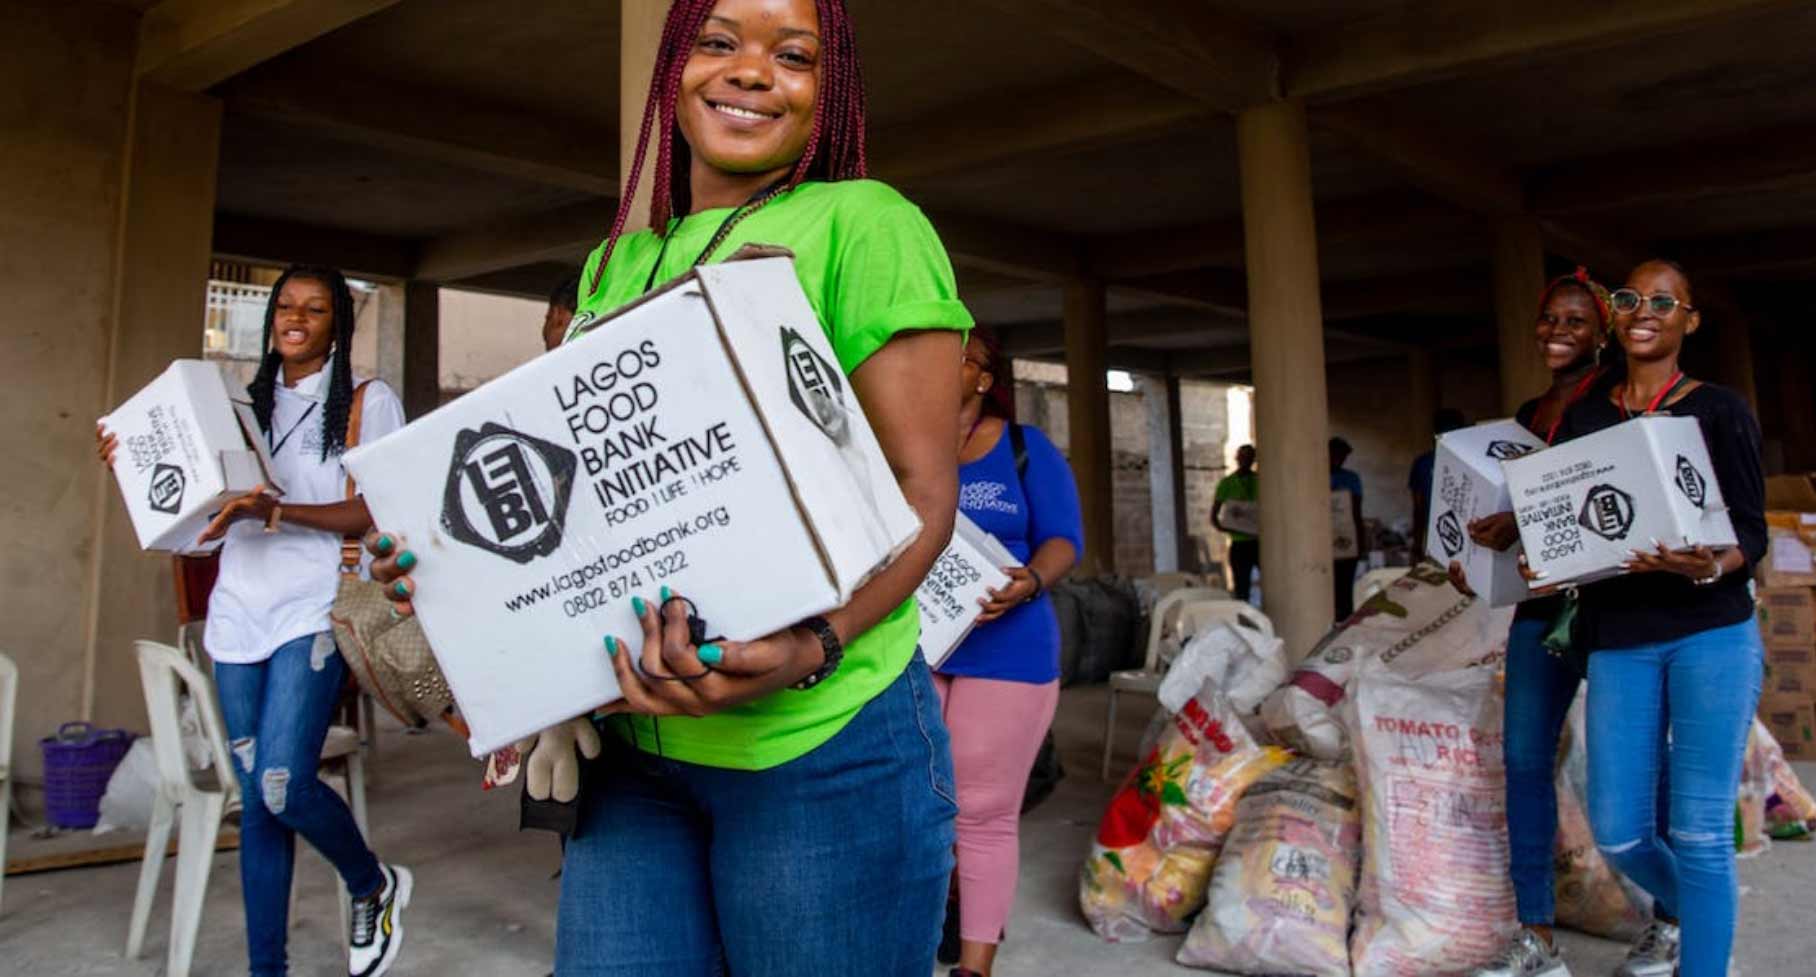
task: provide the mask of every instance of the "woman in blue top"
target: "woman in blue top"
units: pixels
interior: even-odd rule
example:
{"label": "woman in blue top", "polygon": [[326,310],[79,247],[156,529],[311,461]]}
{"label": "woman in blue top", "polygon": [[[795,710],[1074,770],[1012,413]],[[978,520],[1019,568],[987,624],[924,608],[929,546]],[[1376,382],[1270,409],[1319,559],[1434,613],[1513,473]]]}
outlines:
{"label": "woman in blue top", "polygon": [[1028,776],[1054,715],[1059,693],[1059,629],[1047,588],[1072,570],[1082,553],[1081,514],[1075,483],[1066,460],[1040,430],[1012,422],[1013,390],[992,343],[973,332],[961,363],[963,397],[958,428],[960,472],[959,511],[1000,541],[1024,566],[1008,568],[1012,583],[988,599],[978,626],[940,667],[936,678],[951,739],[958,799],[957,866],[961,944],[955,977],[987,977],[1012,906],[1018,870],[1018,818]]}

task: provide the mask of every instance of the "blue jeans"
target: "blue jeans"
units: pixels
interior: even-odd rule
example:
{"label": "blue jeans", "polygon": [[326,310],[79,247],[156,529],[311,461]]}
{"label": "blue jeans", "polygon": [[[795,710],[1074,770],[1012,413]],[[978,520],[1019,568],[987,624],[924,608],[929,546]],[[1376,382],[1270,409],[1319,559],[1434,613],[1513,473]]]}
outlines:
{"label": "blue jeans", "polygon": [[663,759],[624,743],[608,729],[606,754],[590,772],[578,828],[566,847],[556,938],[556,973],[562,977],[662,974],[666,977],[790,977],[807,974],[925,977],[932,972],[953,861],[955,798],[949,743],[929,670],[917,654],[903,675],[867,705],[831,740],[800,758],[760,772],[722,769]]}
{"label": "blue jeans", "polygon": [[342,798],[316,776],[320,753],[347,670],[328,632],[289,641],[264,662],[247,665],[215,663],[216,682],[242,794],[240,865],[251,971],[254,977],[282,977],[286,972],[286,941],[296,835],[300,834],[328,859],[356,897],[376,892],[384,883],[381,869]]}
{"label": "blue jeans", "polygon": [[[1763,652],[1756,625],[1750,620],[1661,643],[1598,651],[1591,656],[1587,707],[1589,815],[1598,847],[1611,863],[1665,906],[1676,907],[1682,930],[1681,977],[1725,977],[1738,910],[1733,836],[1735,808],[1746,743],[1763,680]],[[1657,827],[1655,790],[1668,771],[1668,843]],[[1670,745],[1666,764],[1659,761],[1667,736]]]}
{"label": "blue jeans", "polygon": [[1551,623],[1542,619],[1515,619],[1508,639],[1504,712],[1504,752],[1511,876],[1521,924],[1547,927],[1555,922],[1554,848],[1558,822],[1556,765],[1561,732],[1581,679],[1571,663],[1548,652],[1541,643]]}

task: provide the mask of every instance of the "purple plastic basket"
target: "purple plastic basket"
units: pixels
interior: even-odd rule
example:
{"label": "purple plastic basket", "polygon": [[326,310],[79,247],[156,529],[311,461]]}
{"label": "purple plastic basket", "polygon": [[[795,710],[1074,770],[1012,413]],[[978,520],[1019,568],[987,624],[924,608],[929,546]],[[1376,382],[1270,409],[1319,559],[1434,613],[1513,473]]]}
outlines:
{"label": "purple plastic basket", "polygon": [[44,785],[48,819],[53,826],[68,829],[92,828],[98,820],[100,801],[112,774],[130,747],[134,734],[122,729],[102,730],[85,721],[62,724],[55,735],[41,739],[44,770]]}

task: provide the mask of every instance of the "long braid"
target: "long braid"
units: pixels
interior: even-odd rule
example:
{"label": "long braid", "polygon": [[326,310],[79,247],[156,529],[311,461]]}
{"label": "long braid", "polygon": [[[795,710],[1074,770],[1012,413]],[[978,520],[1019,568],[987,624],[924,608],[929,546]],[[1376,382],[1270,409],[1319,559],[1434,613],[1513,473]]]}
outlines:
{"label": "long braid", "polygon": [[265,314],[263,340],[266,350],[257,373],[247,388],[261,432],[270,433],[275,405],[275,390],[283,360],[272,344],[277,303],[285,285],[293,279],[317,281],[329,288],[335,340],[329,363],[329,388],[323,411],[322,461],[343,451],[353,392],[351,353],[356,314],[349,285],[339,269],[315,266],[293,265],[286,269],[272,286]]}
{"label": "long braid", "polygon": [[[634,154],[611,229],[586,289],[588,296],[598,292],[607,266],[626,225],[652,137],[658,135],[648,223],[654,234],[666,235],[672,215],[690,210],[691,196],[687,177],[692,155],[676,123],[677,101],[689,52],[718,0],[674,0],[665,19]],[[864,178],[867,174],[865,90],[853,29],[843,0],[816,0],[822,39],[821,78],[808,145],[780,190],[792,190],[808,179],[834,181]],[[764,198],[739,217],[746,217],[769,198]]]}

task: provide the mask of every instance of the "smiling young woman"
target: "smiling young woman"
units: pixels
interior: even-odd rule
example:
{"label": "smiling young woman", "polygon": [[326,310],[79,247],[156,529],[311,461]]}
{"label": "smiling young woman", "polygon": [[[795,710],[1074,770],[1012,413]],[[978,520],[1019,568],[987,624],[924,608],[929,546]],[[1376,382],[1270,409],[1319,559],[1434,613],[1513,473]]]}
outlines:
{"label": "smiling young woman", "polygon": [[[1721,977],[1727,972],[1736,916],[1733,816],[1743,753],[1762,682],[1763,655],[1748,584],[1749,569],[1764,555],[1766,538],[1759,426],[1746,402],[1732,391],[1686,378],[1679,362],[1685,340],[1702,325],[1688,276],[1674,263],[1654,260],[1638,266],[1611,298],[1614,330],[1627,356],[1627,377],[1604,394],[1583,399],[1567,412],[1559,441],[1604,429],[1648,412],[1696,418],[1739,543],[1734,548],[1673,551],[1661,545],[1635,551],[1624,575],[1581,588],[1579,610],[1580,634],[1589,651],[1587,718],[1590,819],[1598,845],[1609,861],[1653,896],[1658,917],[1618,972],[1623,977]],[[1665,783],[1662,812],[1654,802]]]}
{"label": "smiling young woman", "polygon": [[[792,250],[798,278],[923,529],[916,541],[840,608],[754,642],[691,643],[679,595],[643,594],[635,601],[643,634],[603,636],[624,696],[598,724],[605,755],[582,778],[576,829],[566,848],[556,943],[557,972],[566,975],[862,974],[877,977],[925,977],[932,969],[952,854],[956,810],[951,756],[931,675],[916,649],[919,629],[912,593],[949,539],[957,504],[956,431],[963,334],[971,325],[939,239],[919,209],[885,184],[865,179],[864,94],[850,21],[840,0],[676,0],[665,21],[631,172],[613,228],[585,264],[569,339],[597,327],[610,312],[702,263],[725,259],[749,242]],[[623,232],[651,141],[655,146],[649,231]],[[571,761],[575,742],[593,743],[589,718],[545,731],[532,752],[558,751]],[[416,586],[397,566],[409,554],[390,541],[374,572],[396,582],[401,610]],[[762,588],[765,567],[751,566],[750,585]]]}
{"label": "smiling young woman", "polygon": [[[281,499],[259,488],[228,503],[203,534],[202,541],[222,540],[220,573],[211,593],[204,642],[211,659],[242,796],[240,864],[252,977],[281,977],[286,971],[288,916],[296,837],[300,835],[333,864],[352,895],[348,953],[351,977],[376,977],[388,971],[402,949],[402,912],[411,897],[412,876],[406,868],[381,863],[368,846],[344,801],[316,777],[317,762],[348,671],[332,636],[329,614],[337,592],[342,540],[370,529],[371,518],[362,499],[346,497],[348,476],[340,461],[357,398],[363,438],[375,439],[404,426],[402,403],[383,381],[357,381],[350,362],[355,313],[349,284],[337,269],[294,266],[274,283],[265,318],[266,355],[247,392],[284,494]],[[101,459],[110,464],[115,440],[99,429]]]}

